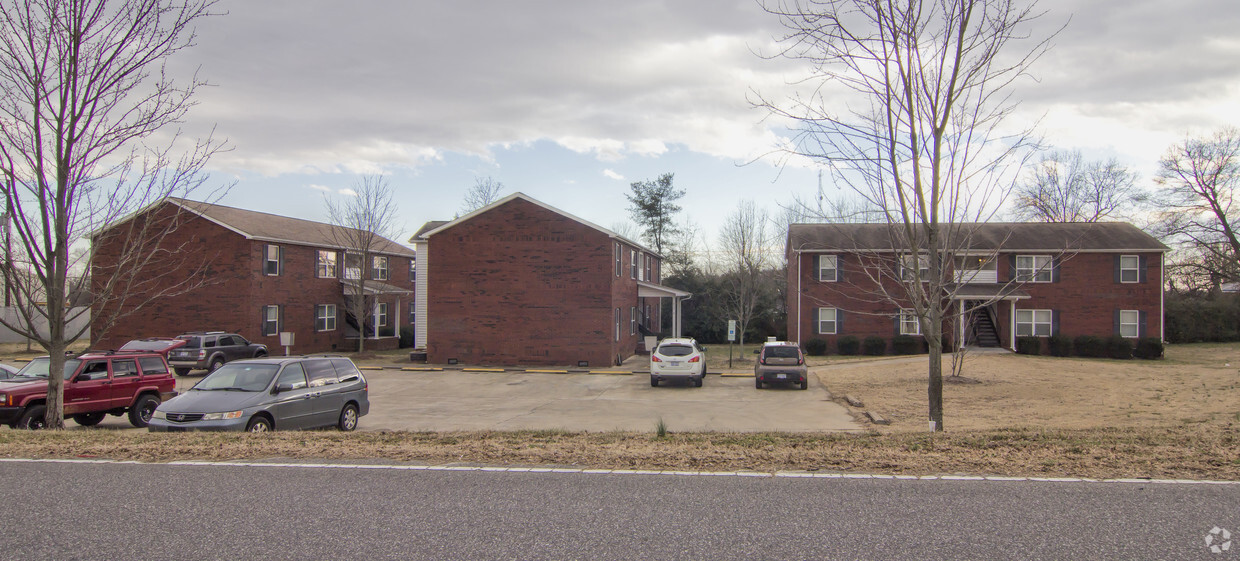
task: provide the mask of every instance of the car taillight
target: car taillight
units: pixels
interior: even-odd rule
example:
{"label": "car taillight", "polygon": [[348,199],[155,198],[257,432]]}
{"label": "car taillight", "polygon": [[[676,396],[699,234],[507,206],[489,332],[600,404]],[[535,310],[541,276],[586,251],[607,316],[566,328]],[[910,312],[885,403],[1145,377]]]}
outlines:
{"label": "car taillight", "polygon": [[203,359],[206,357],[206,353],[205,349],[203,349],[198,351],[198,355],[197,356],[199,360]]}
{"label": "car taillight", "polygon": [[798,357],[798,365],[803,365],[805,362],[803,357]]}
{"label": "car taillight", "polygon": [[662,360],[655,355],[651,355],[651,358],[652,362],[662,362]]}
{"label": "car taillight", "polygon": [[760,357],[760,364],[765,365],[767,364],[764,356]]}
{"label": "car taillight", "polygon": [[700,356],[695,356],[688,360],[688,362],[692,363],[696,363],[700,361]]}

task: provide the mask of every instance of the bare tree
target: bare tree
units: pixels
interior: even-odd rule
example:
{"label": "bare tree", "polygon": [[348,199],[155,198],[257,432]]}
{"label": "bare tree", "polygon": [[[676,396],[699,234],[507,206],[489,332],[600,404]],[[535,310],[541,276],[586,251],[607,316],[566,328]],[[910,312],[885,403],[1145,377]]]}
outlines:
{"label": "bare tree", "polygon": [[1157,181],[1161,188],[1155,195],[1156,206],[1159,210],[1159,234],[1177,244],[1181,250],[1178,265],[1191,274],[1209,277],[1215,284],[1220,280],[1240,280],[1240,218],[1234,208],[1236,191],[1240,184],[1240,129],[1227,127],[1206,138],[1188,138],[1172,147],[1161,160]]}
{"label": "bare tree", "polygon": [[771,246],[774,242],[767,213],[759,208],[751,201],[741,201],[733,213],[726,218],[720,230],[719,242],[721,258],[720,269],[721,291],[720,298],[722,310],[728,315],[728,319],[737,319],[740,343],[744,345],[744,334],[751,321],[755,319],[760,310],[760,304],[766,295],[773,295],[777,289],[773,282]]}
{"label": "bare tree", "polygon": [[389,243],[387,239],[397,237],[398,210],[392,199],[392,189],[384,177],[380,175],[369,175],[363,177],[352,186],[353,195],[340,202],[326,201],[330,225],[329,233],[335,244],[345,249],[344,264],[345,278],[348,290],[354,292],[346,300],[347,308],[357,324],[358,336],[358,352],[364,352],[367,320],[372,317],[373,298],[367,298],[368,284],[375,268],[375,260],[381,257],[376,253]]}
{"label": "bare tree", "polygon": [[491,176],[476,178],[475,183],[467,192],[463,203],[462,212],[467,214],[473,211],[487,206],[499,200],[501,194],[505,188],[502,182],[494,180]]}
{"label": "bare tree", "polygon": [[767,11],[779,17],[787,30],[779,56],[806,62],[812,74],[805,82],[810,91],[778,101],[758,97],[757,103],[776,116],[794,121],[798,131],[787,153],[827,164],[837,184],[848,185],[872,207],[881,209],[895,257],[876,254],[866,261],[866,273],[874,280],[874,296],[913,312],[929,347],[928,382],[929,419],[935,430],[943,430],[942,381],[942,346],[944,314],[951,301],[951,265],[971,240],[969,229],[995,215],[1033,144],[1029,131],[1005,129],[1005,119],[1016,107],[1009,94],[1012,85],[1048,47],[1048,40],[1036,41],[1012,57],[1012,44],[1030,36],[1027,27],[1039,16],[1030,4],[1012,0],[785,0],[765,5]]}
{"label": "bare tree", "polygon": [[1069,151],[1056,151],[1044,154],[1029,178],[1017,185],[1014,204],[1014,213],[1019,219],[1046,222],[1097,222],[1105,219],[1122,216],[1128,210],[1134,210],[1142,201],[1141,191],[1136,186],[1137,175],[1114,158],[1104,161],[1085,161],[1079,150]]}
{"label": "bare tree", "polygon": [[[1,268],[21,318],[4,324],[39,344],[50,356],[49,386],[44,419],[46,427],[62,428],[65,349],[85,333],[85,326],[69,333],[65,326],[86,312],[69,307],[69,295],[83,289],[85,261],[72,259],[74,246],[84,246],[91,234],[127,215],[171,195],[182,195],[203,184],[202,166],[222,145],[209,139],[188,142],[166,132],[183,121],[202,82],[196,75],[178,83],[164,71],[167,60],[194,43],[193,23],[208,15],[214,0],[134,0],[129,2],[31,0],[0,3],[0,176],[14,247],[8,248]],[[144,260],[159,259],[165,252],[138,254],[170,229],[166,222],[131,226],[112,236],[142,235],[125,240],[126,271],[138,270]],[[96,302],[122,297],[133,277],[102,280],[95,272]]]}

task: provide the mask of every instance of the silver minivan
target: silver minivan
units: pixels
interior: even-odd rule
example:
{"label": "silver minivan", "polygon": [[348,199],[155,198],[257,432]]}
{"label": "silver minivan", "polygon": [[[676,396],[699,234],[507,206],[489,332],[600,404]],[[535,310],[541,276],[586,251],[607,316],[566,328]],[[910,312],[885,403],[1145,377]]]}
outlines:
{"label": "silver minivan", "polygon": [[235,361],[223,365],[186,392],[161,404],[155,411],[148,428],[152,432],[191,431],[195,430],[264,432],[272,430],[292,430],[335,426],[344,431],[354,431],[360,417],[369,413],[368,384],[352,360],[340,357],[279,357]]}

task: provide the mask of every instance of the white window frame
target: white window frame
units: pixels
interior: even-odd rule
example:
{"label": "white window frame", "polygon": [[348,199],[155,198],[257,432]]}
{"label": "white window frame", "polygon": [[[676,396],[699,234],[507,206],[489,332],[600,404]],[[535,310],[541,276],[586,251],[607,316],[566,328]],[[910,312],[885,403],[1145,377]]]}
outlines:
{"label": "white window frame", "polygon": [[279,319],[280,314],[278,305],[269,305],[264,307],[264,313],[263,336],[274,336],[279,334],[281,327]]}
{"label": "white window frame", "polygon": [[[838,334],[838,308],[825,308],[818,308],[816,327],[817,334],[831,335]],[[823,326],[824,322],[830,322],[831,327],[829,331],[825,330]],[[829,311],[830,313],[830,319],[824,319],[824,315]]]}
{"label": "white window frame", "polygon": [[619,307],[616,307],[614,317],[615,315],[615,341],[618,342],[620,341],[621,331],[621,312]]}
{"label": "white window frame", "polygon": [[379,302],[376,306],[376,328],[381,327],[386,327],[388,319],[388,303],[384,302]]}
{"label": "white window frame", "polygon": [[929,255],[920,253],[916,255],[910,254],[904,254],[900,256],[900,279],[903,281],[910,281],[915,279],[910,264],[914,256],[917,260],[918,268],[918,275],[924,282],[928,281],[929,271]]}
{"label": "white window frame", "polygon": [[[1016,309],[1016,336],[1021,337],[1026,336],[1047,337],[1053,334],[1053,311],[1048,309]],[[1044,330],[1038,328],[1044,326]]]}
{"label": "white window frame", "polygon": [[372,256],[372,280],[383,281],[387,281],[389,277],[388,273],[389,269],[389,261],[387,256]]}
{"label": "white window frame", "polygon": [[[280,257],[280,245],[270,244],[265,245],[264,268],[264,274],[267,276],[279,276],[281,268]],[[274,264],[274,272],[272,272],[272,264]]]}
{"label": "white window frame", "polygon": [[637,265],[638,253],[636,250],[630,250],[630,269],[631,279],[637,279],[638,263]]}
{"label": "white window frame", "polygon": [[416,281],[417,272],[416,271],[416,258],[410,258],[409,263],[409,281]]}
{"label": "white window frame", "polygon": [[[837,282],[839,277],[838,272],[838,255],[820,255],[817,275],[819,282]],[[824,271],[831,271],[831,278],[824,278]],[[824,265],[830,260],[830,268]]]}
{"label": "white window frame", "polygon": [[[920,328],[920,322],[913,309],[901,309],[899,314],[900,330],[900,335],[921,335]],[[908,329],[911,324],[912,330]]]}
{"label": "white window frame", "polygon": [[[1121,337],[1128,338],[1138,338],[1140,335],[1140,311],[1136,310],[1120,310],[1119,316],[1120,320],[1119,331]],[[1125,327],[1131,327],[1131,334],[1125,334]],[[1132,321],[1126,321],[1126,316]]]}
{"label": "white window frame", "polygon": [[[1137,255],[1120,255],[1120,283],[1140,283],[1140,257]],[[1125,260],[1131,260],[1131,267],[1125,267]],[[1131,281],[1125,278],[1127,273],[1131,273]]]}
{"label": "white window frame", "polygon": [[337,308],[335,304],[321,304],[316,307],[316,332],[326,332],[335,331],[337,326],[336,322],[337,318]]}
{"label": "white window frame", "polygon": [[1020,282],[1041,283],[1047,283],[1052,282],[1053,278],[1052,272],[1053,260],[1051,256],[1045,255],[1018,255],[1016,258],[1016,280]]}
{"label": "white window frame", "polygon": [[[351,252],[345,252],[342,262],[343,272],[343,278],[350,280],[357,280],[361,279],[362,269],[364,266],[362,254]],[[349,261],[350,257],[355,257],[358,262],[356,267],[349,267]]]}
{"label": "white window frame", "polygon": [[411,300],[408,304],[408,322],[410,326],[416,326],[416,302]]}
{"label": "white window frame", "polygon": [[623,269],[623,250],[620,243],[616,242],[614,250],[615,258],[615,275],[617,278],[621,277]]}
{"label": "white window frame", "polygon": [[[318,250],[316,254],[316,278],[336,278],[337,274],[338,256],[336,251],[330,250]],[[325,260],[324,256],[330,256],[330,260]]]}
{"label": "white window frame", "polygon": [[630,306],[630,335],[636,334],[637,330],[637,306]]}

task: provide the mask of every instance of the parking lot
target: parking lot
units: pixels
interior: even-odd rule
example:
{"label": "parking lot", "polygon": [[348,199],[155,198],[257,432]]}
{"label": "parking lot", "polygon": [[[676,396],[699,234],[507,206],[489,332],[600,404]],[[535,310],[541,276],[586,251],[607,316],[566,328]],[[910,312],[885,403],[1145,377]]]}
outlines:
{"label": "parking lot", "polygon": [[[416,372],[387,369],[365,371],[369,384],[370,414],[360,419],[359,430],[461,431],[488,430],[653,431],[661,419],[669,431],[763,432],[767,431],[801,432],[858,431],[862,428],[812,374],[809,389],[803,392],[793,386],[756,390],[751,377],[708,376],[702,388],[664,383],[652,388],[645,374],[555,374],[512,372],[473,372],[451,371]],[[117,430],[133,429],[124,417],[107,417],[97,428]],[[202,378],[199,374],[178,378],[178,391],[185,391]],[[73,421],[67,421],[69,429],[81,430]]]}

